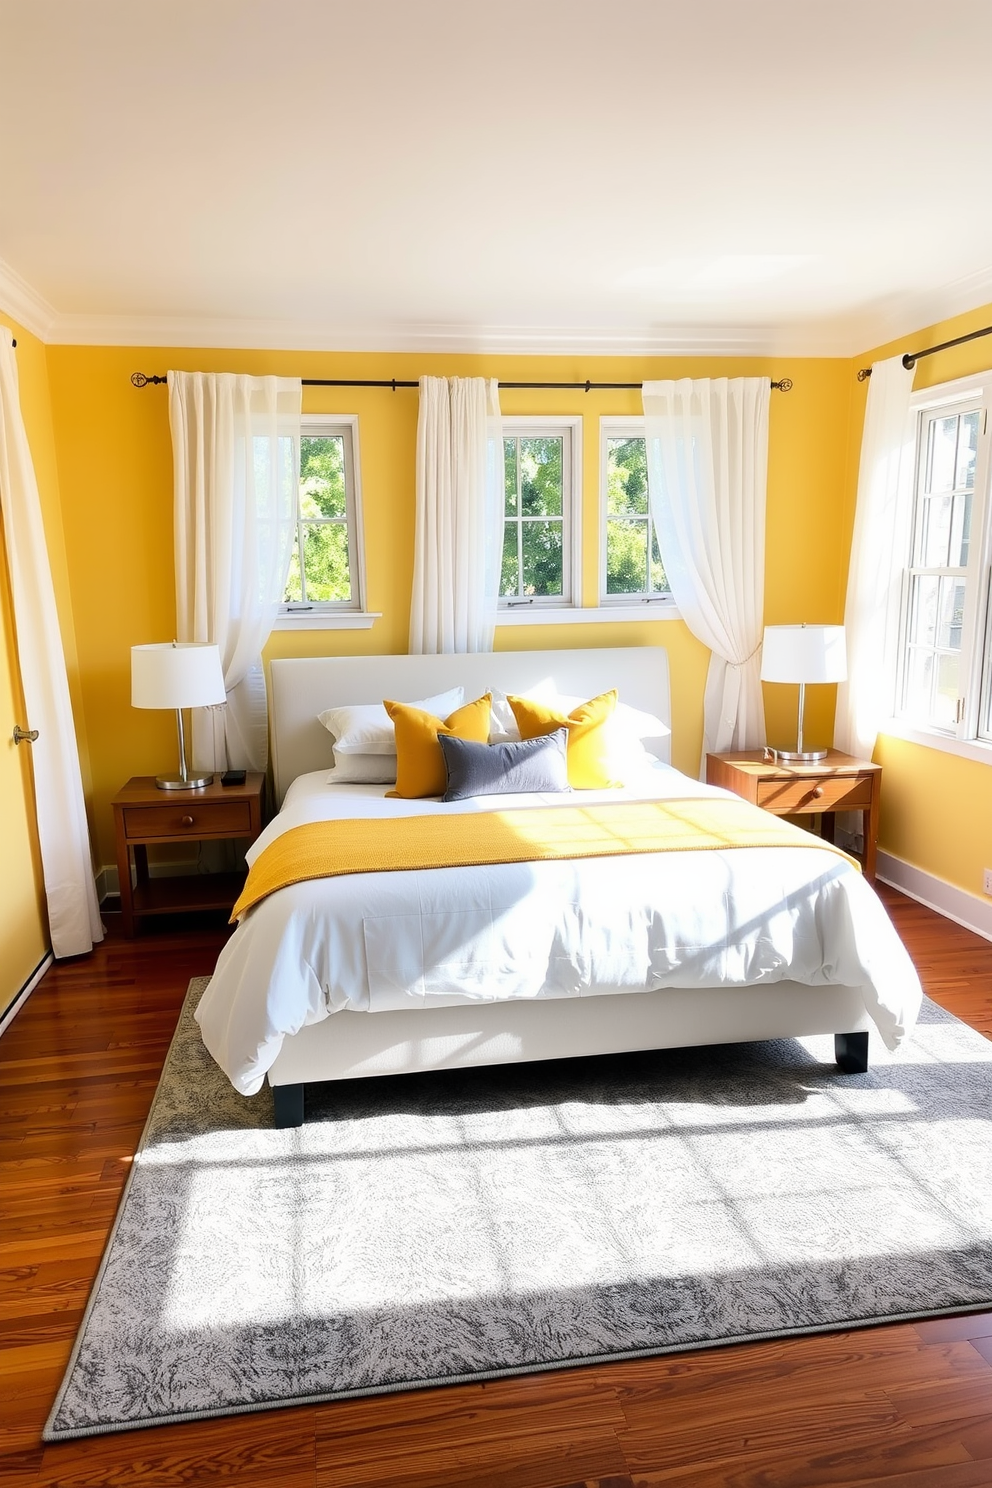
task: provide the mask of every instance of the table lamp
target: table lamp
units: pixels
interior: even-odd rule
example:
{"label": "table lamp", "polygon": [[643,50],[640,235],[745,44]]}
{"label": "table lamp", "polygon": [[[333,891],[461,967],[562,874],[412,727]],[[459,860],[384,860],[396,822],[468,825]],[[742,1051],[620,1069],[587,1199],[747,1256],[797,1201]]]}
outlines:
{"label": "table lamp", "polygon": [[215,644],[171,643],[138,645],[131,648],[132,706],[139,708],[176,709],[180,764],[179,775],[156,776],[156,786],[166,790],[198,789],[211,783],[213,774],[191,774],[187,766],[182,709],[204,707],[226,702],[226,696],[219,652]]}
{"label": "table lamp", "polygon": [[825,758],[827,750],[803,751],[803,726],[805,691],[806,683],[833,683],[845,680],[847,675],[845,633],[843,625],[802,625],[765,626],[762,653],[761,680],[780,683],[799,683],[797,746],[795,750],[775,750],[776,757],[791,762],[813,762]]}

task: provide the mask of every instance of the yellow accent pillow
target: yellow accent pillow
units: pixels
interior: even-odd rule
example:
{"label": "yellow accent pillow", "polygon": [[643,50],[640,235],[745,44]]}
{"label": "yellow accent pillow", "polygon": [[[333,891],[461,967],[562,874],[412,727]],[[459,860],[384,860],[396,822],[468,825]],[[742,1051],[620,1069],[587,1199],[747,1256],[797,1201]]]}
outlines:
{"label": "yellow accent pillow", "polygon": [[623,783],[614,778],[610,765],[610,743],[607,724],[616,707],[619,693],[614,689],[600,695],[573,709],[567,717],[546,705],[528,698],[509,695],[508,699],[522,739],[534,738],[563,727],[568,729],[567,752],[567,770],[569,783],[573,789],[599,789],[616,787]]}
{"label": "yellow accent pillow", "polygon": [[396,789],[385,794],[392,797],[417,798],[442,795],[446,789],[447,775],[444,758],[438,739],[442,733],[472,742],[487,743],[490,729],[491,694],[487,693],[480,698],[457,709],[445,721],[411,705],[385,700],[383,705],[395,728],[397,763]]}

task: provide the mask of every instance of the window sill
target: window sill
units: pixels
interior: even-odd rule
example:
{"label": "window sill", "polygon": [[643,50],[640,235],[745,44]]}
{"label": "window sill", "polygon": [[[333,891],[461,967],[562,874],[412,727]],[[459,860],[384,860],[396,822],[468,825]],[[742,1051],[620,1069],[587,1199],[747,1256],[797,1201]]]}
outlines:
{"label": "window sill", "polygon": [[381,612],[367,612],[351,611],[329,612],[302,612],[290,614],[279,614],[272,629],[284,631],[311,630],[355,630],[371,628],[377,619],[381,618]]}
{"label": "window sill", "polygon": [[677,620],[681,617],[676,605],[634,604],[597,607],[539,607],[521,606],[517,608],[499,610],[496,622],[497,629],[505,626],[645,622]]}
{"label": "window sill", "polygon": [[933,731],[909,724],[903,719],[894,718],[886,721],[879,729],[880,734],[897,738],[929,748],[987,765],[992,765],[992,745],[978,740],[961,740]]}

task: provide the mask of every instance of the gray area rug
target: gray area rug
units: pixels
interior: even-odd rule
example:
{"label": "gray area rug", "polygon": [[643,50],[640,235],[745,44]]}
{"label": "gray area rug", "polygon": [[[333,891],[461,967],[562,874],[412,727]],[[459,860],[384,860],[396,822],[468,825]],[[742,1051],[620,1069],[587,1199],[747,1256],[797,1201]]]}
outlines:
{"label": "gray area rug", "polygon": [[240,1098],[204,1051],[191,1013],[207,979],[192,983],[69,1368],[45,1431],[45,1440],[723,1343],[992,1306],[992,1044],[929,1002],[913,1040],[894,1057],[873,1046],[871,1072],[851,1078],[835,1071],[830,1038],[718,1047],[351,1082],[312,1088],[305,1128],[282,1133],[271,1129],[271,1095]]}

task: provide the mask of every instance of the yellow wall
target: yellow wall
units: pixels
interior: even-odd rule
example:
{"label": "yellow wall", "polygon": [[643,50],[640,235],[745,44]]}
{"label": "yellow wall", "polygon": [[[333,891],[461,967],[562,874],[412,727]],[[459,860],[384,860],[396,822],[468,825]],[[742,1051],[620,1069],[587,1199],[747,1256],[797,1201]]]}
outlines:
{"label": "yellow wall", "polygon": [[[878,357],[943,340],[992,320],[989,306],[853,359],[682,359],[385,355],[42,346],[18,329],[25,412],[41,485],[98,865],[114,861],[110,799],[129,774],[153,772],[174,760],[173,723],[168,716],[130,709],[129,648],[135,642],[168,639],[174,632],[171,449],[164,387],[132,388],[130,372],[178,368],[310,376],[415,378],[423,373],[489,375],[508,380],[631,381],[667,376],[789,375],[795,387],[771,400],[765,622],[838,621],[842,618],[866,390],[854,371]],[[350,388],[305,390],[305,411],[358,413],[364,496],[368,608],[383,615],[369,631],[276,632],[266,658],[294,654],[401,652],[406,649],[412,570],[417,392]],[[885,767],[881,847],[972,892],[980,892],[982,869],[992,861],[984,827],[992,795],[992,775],[981,765],[884,737],[875,755]],[[666,645],[671,659],[675,763],[694,774],[701,744],[702,698],[708,654],[679,621],[501,628],[497,649],[653,644]],[[594,605],[598,583],[599,417],[639,413],[638,392],[504,391],[501,400],[505,414],[578,413],[584,417],[582,601]],[[918,387],[987,367],[992,344],[980,341],[919,363]],[[787,745],[795,737],[795,688],[766,686],[769,740]],[[834,689],[812,688],[807,700],[807,740],[812,745],[830,742]],[[0,606],[6,672],[10,674],[9,614]]]}
{"label": "yellow wall", "polygon": [[[487,375],[507,380],[639,382],[651,376],[792,376],[793,391],[771,394],[766,617],[770,622],[839,620],[843,603],[842,557],[849,537],[844,518],[851,373],[845,360],[780,360],[493,357],[249,352],[75,347],[49,347],[48,357],[72,604],[89,746],[98,863],[114,861],[110,799],[131,773],[155,773],[175,758],[173,724],[167,716],[132,710],[129,703],[129,646],[169,638],[174,634],[171,452],[165,387],[133,388],[131,371],[223,370],[317,377],[417,377],[424,374]],[[370,631],[276,632],[266,655],[398,653],[406,650],[412,573],[417,395],[415,390],[305,389],[304,411],[359,414],[369,608],[383,615]],[[679,621],[500,628],[496,649],[661,644],[669,649],[672,678],[675,764],[695,774],[701,745],[701,704],[708,654]],[[502,391],[504,414],[580,413],[584,416],[583,599],[594,605],[598,581],[598,417],[640,413],[639,392]],[[795,731],[795,689],[776,687],[767,692],[770,736],[785,744]],[[812,689],[808,706],[808,735],[812,742],[830,742],[834,689]]]}
{"label": "yellow wall", "polygon": [[[23,701],[6,556],[0,530],[0,820],[4,847],[0,857],[0,1008],[5,1007],[43,957],[49,944],[35,815],[30,745],[14,746],[11,736],[15,723],[30,727]],[[15,334],[21,406],[37,476],[69,674],[78,719],[79,676],[67,574],[45,352],[43,344],[6,316],[2,320]],[[81,731],[84,759],[86,736]]]}
{"label": "yellow wall", "polygon": [[[992,866],[992,770],[990,766],[892,737],[881,736],[873,757],[884,766],[881,813],[880,846],[900,859],[973,894],[982,894],[983,868]],[[992,303],[860,355],[852,364],[851,381],[853,396],[851,430],[853,450],[859,450],[868,385],[856,382],[856,369],[894,355],[922,349],[992,324]],[[992,362],[992,338],[983,338],[917,362],[913,388],[922,389],[988,369]],[[857,462],[855,457],[849,477],[849,499],[852,512],[856,489]]]}

